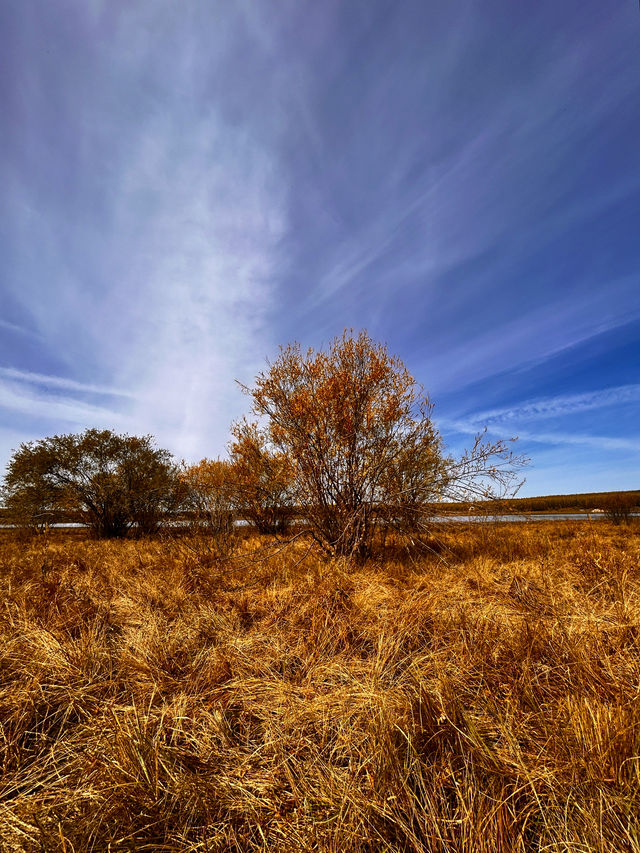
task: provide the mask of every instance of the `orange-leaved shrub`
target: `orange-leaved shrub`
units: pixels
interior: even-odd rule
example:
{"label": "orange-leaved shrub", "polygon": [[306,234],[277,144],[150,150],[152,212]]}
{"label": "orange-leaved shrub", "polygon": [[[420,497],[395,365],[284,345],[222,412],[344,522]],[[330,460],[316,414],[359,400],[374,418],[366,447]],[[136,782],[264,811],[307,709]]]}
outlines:
{"label": "orange-leaved shrub", "polygon": [[230,446],[235,498],[238,513],[246,520],[250,522],[263,534],[280,534],[286,531],[292,512],[292,497],[293,469],[289,458],[285,453],[273,449],[269,446],[265,435],[256,424],[243,419],[232,426],[232,439]]}
{"label": "orange-leaved shrub", "polygon": [[346,331],[324,351],[302,351],[298,343],[281,348],[278,358],[257,376],[253,388],[243,388],[251,396],[258,423],[247,428],[256,447],[282,461],[283,470],[291,471],[290,497],[321,547],[332,554],[366,556],[370,551],[377,529],[421,530],[433,501],[471,496],[489,498],[514,491],[517,471],[524,460],[511,454],[505,441],[490,442],[479,436],[470,450],[457,459],[445,456],[441,438],[431,418],[433,404],[399,358],[388,353],[386,346],[374,342],[366,332]]}

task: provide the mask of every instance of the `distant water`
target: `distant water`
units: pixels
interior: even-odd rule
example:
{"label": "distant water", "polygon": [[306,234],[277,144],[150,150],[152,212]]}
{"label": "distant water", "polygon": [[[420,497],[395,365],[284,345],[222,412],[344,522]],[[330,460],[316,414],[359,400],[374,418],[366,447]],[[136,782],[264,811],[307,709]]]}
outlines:
{"label": "distant water", "polygon": [[[429,520],[435,523],[449,523],[453,522],[476,523],[501,523],[559,521],[601,521],[607,518],[606,513],[532,513],[528,514],[478,515],[455,515],[433,516]],[[88,527],[80,523],[61,523],[49,525],[51,529],[74,529]],[[240,519],[235,521],[235,526],[247,526],[250,522]],[[12,529],[15,525],[5,524],[0,524],[0,529]],[[184,522],[173,522],[166,526],[177,527],[182,526]],[[640,517],[640,513],[631,513],[630,517],[636,518]]]}

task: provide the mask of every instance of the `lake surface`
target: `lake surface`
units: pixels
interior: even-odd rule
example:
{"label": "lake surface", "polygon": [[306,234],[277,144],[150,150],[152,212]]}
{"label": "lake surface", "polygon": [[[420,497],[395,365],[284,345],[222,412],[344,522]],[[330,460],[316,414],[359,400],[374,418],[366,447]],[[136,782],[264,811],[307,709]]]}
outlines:
{"label": "lake surface", "polygon": [[[554,521],[601,521],[606,520],[606,513],[593,513],[542,513],[491,515],[448,515],[431,517],[429,521],[436,523],[514,523]],[[51,529],[80,529],[88,526],[78,523],[61,523],[49,525]],[[245,526],[250,523],[245,520],[240,519],[235,521],[236,527]],[[178,527],[183,526],[185,522],[173,522],[166,525],[170,527]],[[0,524],[0,529],[13,529],[15,525],[5,524]],[[639,519],[640,513],[630,513],[630,517]]]}

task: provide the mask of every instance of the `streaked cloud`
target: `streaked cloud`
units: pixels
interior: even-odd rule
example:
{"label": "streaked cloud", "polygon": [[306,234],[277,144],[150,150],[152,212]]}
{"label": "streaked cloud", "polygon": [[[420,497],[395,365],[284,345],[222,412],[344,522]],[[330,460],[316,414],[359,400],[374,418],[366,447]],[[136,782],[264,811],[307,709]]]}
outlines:
{"label": "streaked cloud", "polygon": [[[516,406],[471,413],[465,417],[453,419],[444,419],[440,423],[444,429],[460,434],[477,435],[486,429],[487,434],[503,438],[511,437],[514,432],[522,448],[522,442],[555,446],[586,447],[601,451],[623,451],[635,454],[640,453],[640,436],[636,435],[629,437],[585,433],[583,420],[576,416],[598,409],[611,408],[618,410],[622,406],[637,407],[640,402],[640,384],[634,384],[613,388],[603,389],[587,393],[546,398],[527,401]],[[558,421],[571,424],[574,429],[549,429],[539,424],[550,421]]]}
{"label": "streaked cloud", "polygon": [[[519,428],[515,437],[518,441],[545,445],[579,447],[586,447],[601,451],[621,451],[630,452],[635,454],[640,453],[640,439],[612,437],[604,435],[584,434],[573,432],[534,431]],[[480,423],[462,420],[463,421],[446,421],[442,424],[448,429],[457,433],[475,436],[483,431]],[[495,427],[487,426],[487,434],[496,435]],[[498,435],[503,438],[505,433],[499,430]],[[523,448],[521,444],[516,449]]]}
{"label": "streaked cloud", "polygon": [[524,430],[519,437],[538,444],[588,447],[601,452],[606,451],[622,451],[636,454],[640,453],[640,439],[624,438],[596,435],[582,435],[578,433],[564,433],[544,432],[530,433]]}
{"label": "streaked cloud", "polygon": [[0,378],[21,382],[53,389],[64,389],[84,393],[124,397],[133,397],[132,392],[121,389],[117,389],[106,386],[78,382],[72,379],[20,370],[14,368],[0,367]]}
{"label": "streaked cloud", "polygon": [[27,416],[35,422],[60,422],[63,430],[67,431],[90,425],[107,428],[126,429],[131,423],[130,419],[118,411],[75,399],[69,396],[58,394],[53,395],[41,393],[22,384],[8,382],[0,378],[0,409]]}
{"label": "streaked cloud", "polygon": [[598,390],[587,393],[561,396],[529,401],[517,406],[485,411],[474,414],[473,421],[487,425],[514,422],[528,422],[571,415],[599,408],[640,403],[640,384],[635,384]]}

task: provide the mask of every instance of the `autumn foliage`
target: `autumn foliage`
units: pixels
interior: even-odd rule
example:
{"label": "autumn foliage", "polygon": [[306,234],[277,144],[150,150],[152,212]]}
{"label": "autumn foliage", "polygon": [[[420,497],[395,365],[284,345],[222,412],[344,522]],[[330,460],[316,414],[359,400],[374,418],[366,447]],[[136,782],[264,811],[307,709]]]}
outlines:
{"label": "autumn foliage", "polygon": [[259,374],[252,389],[245,389],[252,396],[254,413],[264,424],[262,431],[254,425],[252,435],[260,447],[286,461],[290,469],[292,494],[320,547],[333,554],[369,554],[376,528],[420,528],[429,503],[452,494],[480,494],[486,497],[513,484],[513,473],[522,460],[516,459],[502,442],[490,443],[478,438],[472,449],[456,461],[444,456],[441,438],[431,419],[432,404],[399,358],[389,354],[384,345],[373,342],[367,333],[346,331],[324,351],[302,351],[298,343],[282,348],[276,361]]}
{"label": "autumn foliage", "polygon": [[144,533],[154,532],[163,521],[177,531],[189,521],[195,534],[219,537],[231,535],[236,521],[245,520],[263,534],[283,534],[292,521],[305,527],[325,554],[366,557],[377,539],[382,541],[391,530],[403,532],[413,541],[426,533],[434,504],[442,501],[489,500],[514,494],[521,459],[513,455],[503,441],[492,442],[479,435],[470,449],[457,458],[445,454],[442,440],[432,420],[432,403],[401,360],[363,332],[346,331],[324,350],[303,352],[297,343],[282,348],[275,362],[257,376],[254,387],[244,389],[252,397],[253,413],[232,425],[229,460],[205,459],[176,471],[170,452],[154,448],[151,437],[118,436],[108,431],[88,430],[81,435],[55,436],[20,448],[13,456],[5,483],[6,507],[16,519],[33,527],[51,522],[71,520],[90,524],[99,536],[124,536],[131,528]]}
{"label": "autumn foliage", "polygon": [[167,514],[175,508],[179,499],[176,474],[170,452],[155,447],[151,436],[118,435],[109,430],[90,429],[80,434],[59,435],[24,444],[15,452],[9,464],[2,492],[9,519],[16,525],[39,529],[50,523],[62,521],[88,524],[100,538],[123,537],[133,526],[140,533],[153,533]]}
{"label": "autumn foliage", "polygon": [[180,473],[180,480],[184,490],[183,508],[196,526],[203,528],[209,533],[215,535],[228,532],[233,526],[236,507],[232,465],[228,461],[218,459],[214,460],[204,458],[198,464],[189,465],[183,464]]}
{"label": "autumn foliage", "polygon": [[230,445],[231,463],[236,506],[240,515],[255,526],[261,534],[278,534],[285,532],[292,514],[292,486],[293,470],[287,454],[271,449],[268,445],[265,434],[259,430],[257,425],[244,419],[232,426],[232,440]]}

